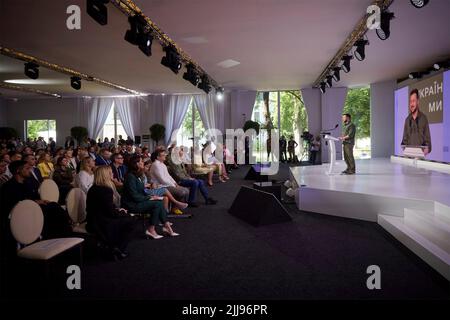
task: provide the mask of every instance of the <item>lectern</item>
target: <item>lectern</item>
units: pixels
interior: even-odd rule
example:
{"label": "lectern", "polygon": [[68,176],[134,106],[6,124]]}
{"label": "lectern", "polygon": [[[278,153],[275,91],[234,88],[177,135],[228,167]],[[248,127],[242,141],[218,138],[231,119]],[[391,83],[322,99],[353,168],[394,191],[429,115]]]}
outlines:
{"label": "lectern", "polygon": [[329,145],[329,156],[330,162],[329,167],[327,173],[329,175],[331,175],[333,171],[334,165],[335,167],[336,157],[336,150],[335,141],[339,141],[339,139],[328,134],[327,133],[324,137],[325,140],[328,141]]}

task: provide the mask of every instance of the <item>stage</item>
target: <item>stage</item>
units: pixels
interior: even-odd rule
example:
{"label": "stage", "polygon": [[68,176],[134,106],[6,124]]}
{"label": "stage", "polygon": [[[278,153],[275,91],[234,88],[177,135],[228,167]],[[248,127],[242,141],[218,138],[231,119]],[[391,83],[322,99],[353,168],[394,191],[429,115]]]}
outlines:
{"label": "stage", "polygon": [[[295,199],[299,210],[377,222],[390,233],[432,266],[450,281],[450,174],[442,172],[442,164],[436,164],[441,171],[429,170],[425,169],[416,161],[395,157],[390,159],[373,159],[356,161],[356,175],[339,175],[346,167],[344,161],[338,161],[332,175],[327,175],[328,164],[314,166],[290,167],[291,181],[296,188]],[[433,167],[433,163],[427,165],[429,169]]]}

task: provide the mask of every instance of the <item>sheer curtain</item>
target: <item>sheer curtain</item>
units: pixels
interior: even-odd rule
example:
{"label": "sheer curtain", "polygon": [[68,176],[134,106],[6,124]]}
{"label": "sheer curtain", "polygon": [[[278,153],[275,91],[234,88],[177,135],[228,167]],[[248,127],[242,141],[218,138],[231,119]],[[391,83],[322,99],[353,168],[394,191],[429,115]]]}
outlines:
{"label": "sheer curtain", "polygon": [[165,106],[164,115],[164,124],[166,128],[166,134],[165,141],[167,145],[171,142],[171,137],[173,132],[181,127],[183,121],[186,113],[188,109],[192,96],[190,95],[173,95],[169,96],[164,96],[165,100],[164,102]]}
{"label": "sheer curtain", "polygon": [[140,134],[140,105],[138,97],[115,97],[114,100],[114,104],[117,111],[122,124],[127,135],[131,137],[134,141],[136,134]]}
{"label": "sheer curtain", "polygon": [[218,104],[214,100],[214,96],[211,94],[203,94],[201,95],[194,95],[194,100],[198,110],[201,118],[206,129],[220,129]]}
{"label": "sheer curtain", "polygon": [[111,109],[113,102],[113,98],[84,98],[78,106],[79,108],[78,112],[84,116],[79,116],[80,123],[87,124],[87,128],[89,133],[89,138],[96,139],[103,127],[107,119],[109,113]]}

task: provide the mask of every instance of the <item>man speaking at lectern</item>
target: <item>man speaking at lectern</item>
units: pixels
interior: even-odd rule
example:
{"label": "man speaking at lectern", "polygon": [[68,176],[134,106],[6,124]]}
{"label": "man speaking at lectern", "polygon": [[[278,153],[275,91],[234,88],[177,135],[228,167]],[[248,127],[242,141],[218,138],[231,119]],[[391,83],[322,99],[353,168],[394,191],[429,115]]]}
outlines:
{"label": "man speaking at lectern", "polygon": [[403,136],[402,142],[402,146],[424,146],[423,151],[425,156],[431,152],[431,139],[429,125],[426,115],[419,110],[419,92],[417,89],[413,89],[410,93],[409,98],[409,110],[410,112],[408,116],[405,120]]}
{"label": "man speaking at lectern", "polygon": [[355,162],[353,154],[353,150],[355,142],[356,127],[351,121],[351,114],[342,114],[342,120],[344,124],[343,129],[343,135],[338,139],[342,140],[344,155],[344,159],[348,168],[341,173],[350,175],[355,174]]}

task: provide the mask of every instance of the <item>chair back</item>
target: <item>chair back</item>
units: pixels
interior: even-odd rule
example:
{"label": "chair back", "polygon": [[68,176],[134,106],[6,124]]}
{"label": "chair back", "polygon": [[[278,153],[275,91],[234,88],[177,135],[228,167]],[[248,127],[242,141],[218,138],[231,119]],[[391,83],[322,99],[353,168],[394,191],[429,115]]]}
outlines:
{"label": "chair back", "polygon": [[44,223],[44,218],[43,213],[39,205],[35,202],[31,200],[23,200],[16,204],[14,208],[12,209],[11,214],[10,226],[12,234],[18,243],[25,245],[32,243],[38,239],[42,231]]}
{"label": "chair back", "polygon": [[40,198],[43,200],[46,200],[50,202],[58,202],[59,198],[59,190],[57,185],[54,180],[49,179],[45,179],[42,183],[39,189]]}
{"label": "chair back", "polygon": [[68,194],[66,198],[66,208],[71,219],[74,224],[78,224],[84,221],[86,217],[86,194],[79,188],[72,188]]}

